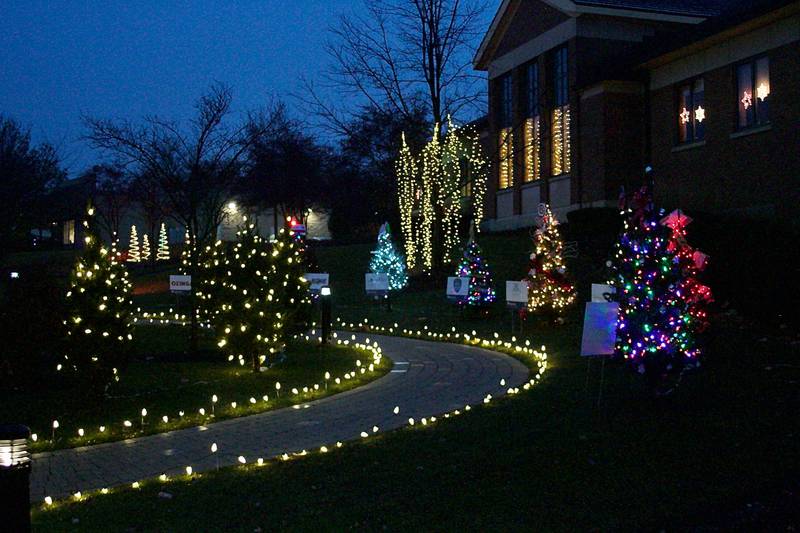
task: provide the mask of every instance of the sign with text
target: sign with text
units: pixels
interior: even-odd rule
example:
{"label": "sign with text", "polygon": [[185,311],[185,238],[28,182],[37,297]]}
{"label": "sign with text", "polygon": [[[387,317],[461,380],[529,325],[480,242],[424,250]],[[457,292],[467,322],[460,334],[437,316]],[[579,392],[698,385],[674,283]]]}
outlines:
{"label": "sign with text", "polygon": [[329,273],[306,273],[303,277],[309,282],[310,286],[310,290],[313,292],[319,292],[323,286],[329,286]]}
{"label": "sign with text", "polygon": [[612,355],[614,352],[619,305],[617,302],[587,302],[585,312],[581,350],[581,356]]}
{"label": "sign with text", "polygon": [[611,295],[615,294],[615,288],[610,285],[604,284],[592,284],[591,291],[591,302],[608,302],[606,295]]}
{"label": "sign with text", "polygon": [[527,305],[528,299],[528,284],[523,281],[506,281],[506,302],[510,305],[523,304]]}
{"label": "sign with text", "polygon": [[465,298],[468,296],[470,277],[448,277],[447,286],[447,296],[451,298]]}
{"label": "sign with text", "polygon": [[187,275],[169,275],[169,287],[171,292],[187,292],[191,291],[191,276]]}
{"label": "sign with text", "polygon": [[365,287],[367,294],[386,294],[389,289],[389,278],[387,273],[367,273],[365,276]]}

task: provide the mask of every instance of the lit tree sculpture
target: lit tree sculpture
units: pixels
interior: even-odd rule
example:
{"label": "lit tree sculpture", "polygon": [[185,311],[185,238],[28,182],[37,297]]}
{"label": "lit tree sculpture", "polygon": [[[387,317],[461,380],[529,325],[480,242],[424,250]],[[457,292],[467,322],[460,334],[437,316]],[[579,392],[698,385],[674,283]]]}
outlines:
{"label": "lit tree sculpture", "polygon": [[93,220],[94,208],[88,207],[86,218],[83,222],[85,247],[70,276],[70,287],[66,295],[67,317],[64,322],[67,338],[63,364],[58,365],[58,370],[71,373],[94,394],[102,394],[113,380],[119,380],[119,374],[126,364],[129,344],[132,339],[133,324],[132,319],[132,303],[129,298],[130,286],[125,268],[98,238]]}
{"label": "lit tree sculpture", "polygon": [[528,312],[543,312],[559,318],[566,308],[574,302],[576,297],[574,288],[565,275],[566,269],[563,258],[563,243],[558,227],[558,223],[547,204],[540,205],[541,225],[535,232],[534,241],[535,249],[530,258],[530,268],[526,279],[529,289]]}
{"label": "lit tree sculpture", "polygon": [[388,222],[381,226],[378,237],[377,248],[372,252],[372,258],[370,262],[370,271],[373,273],[384,273],[388,275],[389,285],[389,290],[393,291],[403,289],[408,284],[408,277],[405,266],[405,260],[402,254],[398,252],[392,240],[390,228]]}
{"label": "lit tree sculpture", "polygon": [[627,217],[623,231],[615,247],[612,282],[619,302],[619,314],[617,328],[616,354],[633,363],[638,371],[645,375],[653,389],[659,392],[670,390],[685,368],[696,365],[701,352],[697,335],[707,328],[707,307],[712,300],[710,289],[699,282],[697,276],[705,266],[705,255],[692,249],[685,240],[686,217],[674,214],[661,220],[652,203],[652,184],[643,187],[635,195],[626,210]]}
{"label": "lit tree sculpture", "polygon": [[127,260],[128,262],[137,263],[141,261],[140,254],[138,236],[136,226],[132,224],[130,233],[129,246]]}
{"label": "lit tree sculpture", "polygon": [[486,261],[483,259],[481,250],[479,246],[475,241],[473,234],[463,251],[463,256],[455,275],[461,277],[468,277],[470,278],[467,298],[460,303],[475,308],[485,307],[495,301],[496,295],[493,286],[492,274]]}
{"label": "lit tree sculpture", "polygon": [[156,261],[168,261],[170,258],[170,252],[166,227],[163,222],[160,227],[159,235],[159,239],[156,257]]}
{"label": "lit tree sculpture", "polygon": [[149,237],[146,232],[143,236],[142,240],[141,257],[141,261],[146,263],[150,260],[151,252],[150,248]]}

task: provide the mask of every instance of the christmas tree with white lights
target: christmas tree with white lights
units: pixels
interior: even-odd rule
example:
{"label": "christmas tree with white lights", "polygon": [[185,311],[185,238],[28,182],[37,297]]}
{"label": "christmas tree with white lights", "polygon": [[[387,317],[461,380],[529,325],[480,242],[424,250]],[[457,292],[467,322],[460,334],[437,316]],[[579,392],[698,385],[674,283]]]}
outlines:
{"label": "christmas tree with white lights", "polygon": [[168,261],[170,258],[170,252],[167,233],[166,227],[163,222],[160,227],[159,235],[159,239],[156,257],[156,261]]}
{"label": "christmas tree with white lights", "polygon": [[396,248],[392,239],[390,228],[388,222],[381,226],[378,237],[377,245],[376,249],[372,252],[372,258],[370,262],[370,271],[373,273],[384,273],[388,275],[389,289],[393,291],[402,289],[408,285],[408,276],[406,270],[405,258]]}
{"label": "christmas tree with white lights", "polygon": [[89,206],[86,218],[83,222],[85,247],[70,276],[70,287],[66,295],[66,318],[64,322],[67,339],[65,346],[64,361],[57,367],[59,371],[71,374],[88,390],[101,395],[113,380],[119,380],[119,375],[126,364],[128,351],[133,332],[132,303],[129,298],[131,286],[124,266],[116,260],[110,248],[106,247],[99,238],[93,221],[94,209]]}
{"label": "christmas tree with white lights", "polygon": [[558,222],[547,205],[542,204],[540,209],[541,217],[541,224],[535,233],[534,239],[535,249],[530,258],[530,267],[526,279],[529,289],[528,311],[533,312],[545,313],[559,318],[568,306],[574,303],[576,296],[574,287],[566,277],[566,268],[563,258],[563,243],[558,227]]}
{"label": "christmas tree with white lights", "polygon": [[285,324],[285,331],[287,335],[305,332],[310,324],[312,308],[309,284],[304,278],[307,266],[303,253],[306,248],[300,237],[290,229],[286,228],[279,231],[275,241],[271,243],[271,254],[272,262],[270,274],[270,283],[278,297],[282,309],[281,314]]}
{"label": "christmas tree with white lights", "polygon": [[137,263],[141,261],[140,255],[138,235],[137,230],[135,225],[132,225],[131,228],[127,261],[133,263]]}
{"label": "christmas tree with white lights", "polygon": [[150,259],[151,252],[150,247],[149,238],[147,233],[143,234],[141,253],[141,261],[147,263]]}

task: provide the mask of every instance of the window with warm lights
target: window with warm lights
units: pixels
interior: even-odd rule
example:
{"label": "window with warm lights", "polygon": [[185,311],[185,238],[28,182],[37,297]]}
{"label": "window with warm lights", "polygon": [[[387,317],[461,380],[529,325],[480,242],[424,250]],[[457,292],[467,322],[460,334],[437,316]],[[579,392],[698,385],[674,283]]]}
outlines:
{"label": "window with warm lights", "polygon": [[678,143],[690,143],[700,141],[704,139],[704,125],[707,113],[705,108],[704,99],[704,80],[700,78],[681,85],[678,89],[677,120],[678,126]]}
{"label": "window with warm lights", "polygon": [[770,88],[769,61],[766,56],[740,65],[736,68],[737,88],[738,128],[743,129],[769,124],[769,104]]}
{"label": "window with warm lights", "polygon": [[530,182],[540,178],[540,169],[541,165],[540,156],[540,128],[539,105],[539,71],[537,62],[528,65],[526,72],[527,93],[526,104],[526,117],[524,127],[524,155],[525,171],[524,182]]}
{"label": "window with warm lights", "polygon": [[498,79],[499,105],[498,116],[500,129],[498,136],[499,176],[498,189],[512,188],[514,183],[513,168],[513,135],[512,126],[513,100],[512,79],[509,73]]}
{"label": "window with warm lights", "polygon": [[568,95],[568,80],[567,47],[562,47],[554,53],[553,74],[555,84],[554,91],[554,107],[552,111],[551,124],[552,133],[551,146],[552,176],[570,173],[571,168],[570,115],[570,109]]}

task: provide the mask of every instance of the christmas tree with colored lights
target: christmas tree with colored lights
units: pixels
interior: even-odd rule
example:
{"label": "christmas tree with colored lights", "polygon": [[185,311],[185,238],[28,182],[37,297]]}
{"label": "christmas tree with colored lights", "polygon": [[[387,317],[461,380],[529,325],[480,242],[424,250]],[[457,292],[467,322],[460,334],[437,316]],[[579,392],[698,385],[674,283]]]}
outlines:
{"label": "christmas tree with colored lights", "polygon": [[574,302],[576,297],[574,287],[566,277],[566,268],[563,258],[563,242],[558,227],[558,222],[547,205],[542,204],[540,209],[541,217],[541,225],[536,231],[534,237],[535,250],[530,257],[530,267],[526,280],[529,287],[528,311],[548,314],[555,317],[560,317],[568,306]]}
{"label": "christmas tree with colored lights", "polygon": [[495,301],[496,295],[493,286],[492,275],[488,265],[482,255],[481,250],[474,237],[474,230],[471,230],[471,238],[463,250],[462,258],[455,274],[459,277],[470,277],[467,297],[459,303],[474,308],[486,307]]}
{"label": "christmas tree with colored lights", "polygon": [[370,262],[370,271],[373,273],[384,273],[388,275],[389,289],[393,291],[402,289],[408,285],[408,276],[406,270],[405,258],[396,248],[393,242],[388,222],[381,226],[378,237],[377,248],[372,252],[372,258]]}
{"label": "christmas tree with colored lights", "polygon": [[625,210],[627,216],[624,228],[616,245],[612,263],[613,275],[612,283],[615,287],[619,310],[615,351],[617,355],[632,363],[639,373],[645,376],[652,389],[659,393],[669,392],[680,379],[685,369],[696,366],[702,352],[698,336],[707,328],[707,308],[711,301],[711,290],[699,281],[698,276],[705,266],[706,256],[694,250],[686,241],[685,227],[690,219],[678,211],[666,217],[655,209],[652,198],[652,180],[632,197]]}
{"label": "christmas tree with colored lights", "polygon": [[241,365],[250,364],[254,372],[258,371],[263,363],[282,350],[285,338],[284,329],[286,321],[280,289],[281,282],[275,277],[274,270],[275,262],[270,244],[260,237],[254,224],[248,222],[245,216],[245,226],[237,232],[237,241],[230,247],[218,242],[204,263],[204,278],[214,275],[207,283],[215,287],[213,291],[200,291],[202,297],[210,297],[201,307],[214,310],[209,319],[216,333],[219,347],[230,361],[237,361]]}
{"label": "christmas tree with colored lights", "polygon": [[93,220],[94,208],[88,207],[86,218],[83,222],[85,247],[70,275],[70,286],[66,296],[67,315],[64,324],[67,337],[65,345],[64,361],[56,367],[59,371],[71,374],[88,390],[95,394],[102,394],[111,382],[119,379],[120,373],[125,367],[133,330],[132,303],[129,297],[131,287],[125,267],[114,257],[110,247],[106,247],[100,240]]}
{"label": "christmas tree with colored lights", "polygon": [[289,228],[279,230],[275,241],[271,243],[272,253],[272,264],[270,278],[280,302],[281,306],[281,314],[284,322],[286,334],[296,334],[305,332],[310,326],[312,307],[309,283],[304,279],[308,266],[304,256],[305,244],[302,238]]}
{"label": "christmas tree with colored lights", "polygon": [[135,225],[132,225],[130,234],[129,245],[127,260],[128,262],[137,263],[141,261],[140,255],[138,235],[137,230]]}
{"label": "christmas tree with colored lights", "polygon": [[160,227],[159,235],[159,239],[157,251],[156,256],[156,261],[166,261],[170,259],[170,252],[166,227],[163,222]]}

